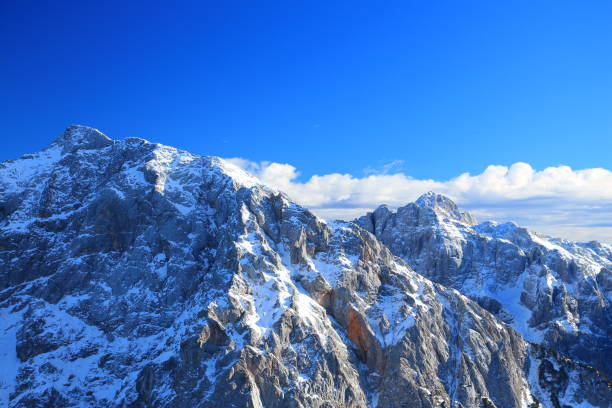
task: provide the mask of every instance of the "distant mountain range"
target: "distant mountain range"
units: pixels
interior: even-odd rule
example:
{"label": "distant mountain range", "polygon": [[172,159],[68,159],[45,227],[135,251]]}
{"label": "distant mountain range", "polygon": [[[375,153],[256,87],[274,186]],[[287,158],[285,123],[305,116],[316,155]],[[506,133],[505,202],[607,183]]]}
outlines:
{"label": "distant mountain range", "polygon": [[19,407],[493,407],[610,407],[612,400],[610,326],[612,247],[596,242],[582,244],[543,237],[512,224],[479,223],[446,197],[429,193],[395,212],[383,206],[353,222],[323,221],[282,193],[262,185],[257,179],[220,158],[199,156],[141,139],[112,140],[93,128],[72,125],[46,149],[0,165],[0,406]]}

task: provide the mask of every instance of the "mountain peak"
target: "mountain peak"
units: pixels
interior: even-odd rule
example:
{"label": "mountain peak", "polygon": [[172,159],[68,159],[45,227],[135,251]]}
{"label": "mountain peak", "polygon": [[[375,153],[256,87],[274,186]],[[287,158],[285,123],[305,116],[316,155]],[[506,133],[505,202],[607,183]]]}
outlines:
{"label": "mountain peak", "polygon": [[97,129],[91,127],[79,125],[71,125],[60,135],[54,140],[53,145],[61,146],[64,153],[82,149],[99,149],[112,145],[114,141]]}
{"label": "mountain peak", "polygon": [[456,203],[449,198],[441,194],[430,191],[426,193],[421,195],[415,202],[418,206],[431,208],[433,209],[437,207],[452,209],[458,209]]}
{"label": "mountain peak", "polygon": [[460,211],[456,203],[446,196],[430,191],[418,197],[415,203],[417,206],[430,209],[436,214],[462,222],[470,225],[474,225],[478,223],[475,217],[468,212]]}

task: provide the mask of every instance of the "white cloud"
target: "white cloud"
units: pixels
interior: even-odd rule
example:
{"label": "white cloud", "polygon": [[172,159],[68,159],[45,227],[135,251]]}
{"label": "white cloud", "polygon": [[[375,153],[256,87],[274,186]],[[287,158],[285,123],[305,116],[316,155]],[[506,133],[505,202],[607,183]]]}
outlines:
{"label": "white cloud", "polygon": [[380,166],[376,167],[368,167],[363,170],[366,175],[385,175],[394,173],[398,173],[402,171],[404,166],[404,160],[393,160]]}
{"label": "white cloud", "polygon": [[289,164],[266,162],[257,163],[237,158],[230,161],[257,176],[263,183],[283,191],[299,203],[308,207],[324,218],[352,219],[359,216],[383,203],[393,207],[401,206],[413,201],[420,195],[430,190],[450,196],[462,207],[471,211],[482,220],[514,221],[519,224],[547,234],[579,240],[596,239],[612,243],[612,172],[602,168],[574,170],[567,166],[549,167],[540,171],[534,170],[529,164],[520,162],[509,167],[492,165],[476,176],[465,173],[447,181],[423,180],[413,178],[402,173],[387,174],[386,169],[392,168],[395,164],[381,167],[382,171],[373,173],[361,178],[348,174],[315,175],[305,182],[298,181],[299,171]]}

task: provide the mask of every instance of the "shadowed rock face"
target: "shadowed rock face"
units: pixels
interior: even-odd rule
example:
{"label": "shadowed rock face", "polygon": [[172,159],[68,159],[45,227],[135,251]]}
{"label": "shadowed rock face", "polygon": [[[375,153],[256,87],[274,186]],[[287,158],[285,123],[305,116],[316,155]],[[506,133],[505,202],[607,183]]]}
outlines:
{"label": "shadowed rock face", "polygon": [[611,359],[602,359],[601,355],[612,355],[611,287],[612,247],[596,242],[581,244],[537,235],[511,223],[499,224],[488,222],[477,225],[475,218],[459,210],[451,200],[438,194],[428,193],[412,203],[393,212],[383,205],[355,222],[374,234],[396,255],[402,258],[416,271],[434,281],[458,290],[475,300],[483,307],[511,325],[530,341],[543,344],[579,360],[604,370],[608,374],[612,373]]}
{"label": "shadowed rock face", "polygon": [[0,405],[14,407],[46,406],[147,407],[403,407],[479,407],[484,405],[515,408],[537,403],[547,408],[562,404],[605,407],[610,399],[610,383],[603,374],[524,341],[520,335],[461,293],[434,283],[415,272],[371,234],[353,223],[325,223],[281,194],[263,187],[254,179],[221,159],[204,157],[137,139],[114,141],[91,128],[70,127],[47,150],[0,164],[0,351],[5,364],[0,372]]}

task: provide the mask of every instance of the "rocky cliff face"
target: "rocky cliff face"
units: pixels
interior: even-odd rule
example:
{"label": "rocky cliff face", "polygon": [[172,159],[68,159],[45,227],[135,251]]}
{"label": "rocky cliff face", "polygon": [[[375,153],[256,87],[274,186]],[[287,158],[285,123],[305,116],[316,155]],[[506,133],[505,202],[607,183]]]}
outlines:
{"label": "rocky cliff face", "polygon": [[396,255],[402,258],[416,271],[434,281],[456,289],[467,295],[501,319],[510,324],[529,341],[546,345],[569,356],[604,370],[609,376],[612,372],[612,360],[601,357],[612,355],[612,327],[610,302],[612,291],[612,247],[598,242],[576,243],[537,235],[512,223],[500,224],[489,222],[478,224],[474,217],[459,210],[453,202],[444,196],[428,193],[415,202],[393,212],[384,206],[355,221],[360,225],[373,233]]}
{"label": "rocky cliff face", "polygon": [[394,255],[372,234],[352,223],[326,223],[278,192],[263,187],[253,178],[220,159],[203,157],[139,139],[111,140],[92,128],[73,126],[42,152],[0,164],[0,356],[0,404],[12,407],[48,406],[145,407],[405,407],[513,407],[610,406],[610,381],[604,374],[547,349],[527,343],[518,333],[459,292],[427,280]]}

